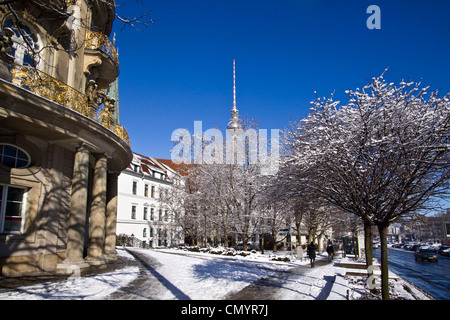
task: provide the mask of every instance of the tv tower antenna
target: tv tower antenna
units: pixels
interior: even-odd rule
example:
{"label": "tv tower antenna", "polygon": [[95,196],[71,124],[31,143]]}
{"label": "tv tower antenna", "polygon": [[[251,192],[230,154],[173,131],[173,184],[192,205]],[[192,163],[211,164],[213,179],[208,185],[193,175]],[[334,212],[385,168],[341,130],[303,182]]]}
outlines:
{"label": "tv tower antenna", "polygon": [[235,73],[235,59],[233,59],[233,110],[236,110],[236,93],[235,78],[236,80]]}

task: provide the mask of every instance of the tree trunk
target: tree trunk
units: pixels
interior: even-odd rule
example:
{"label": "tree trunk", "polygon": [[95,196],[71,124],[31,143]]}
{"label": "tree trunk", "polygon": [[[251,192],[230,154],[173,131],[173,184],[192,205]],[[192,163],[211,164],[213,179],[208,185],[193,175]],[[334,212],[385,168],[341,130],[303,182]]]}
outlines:
{"label": "tree trunk", "polygon": [[373,263],[373,236],[372,225],[366,222],[364,222],[364,231],[365,235],[364,242],[365,246],[366,266],[368,269]]}
{"label": "tree trunk", "polygon": [[386,225],[378,225],[379,235],[380,233],[381,251],[381,273],[382,283],[381,287],[382,291],[382,299],[385,300],[390,300],[389,290],[388,263],[387,240],[387,232],[388,226]]}
{"label": "tree trunk", "polygon": [[[371,279],[375,280],[373,273],[373,236],[372,224],[368,222],[364,222],[364,238],[365,248],[366,266],[368,273],[368,280]],[[371,292],[374,293],[376,292],[376,287],[375,289],[374,283],[372,283]]]}
{"label": "tree trunk", "polygon": [[260,244],[261,242],[260,246],[261,254],[264,254],[264,235],[265,235],[263,231],[262,236],[260,240]]}
{"label": "tree trunk", "polygon": [[297,246],[301,246],[301,220],[296,222],[297,234],[298,232],[297,241]]}

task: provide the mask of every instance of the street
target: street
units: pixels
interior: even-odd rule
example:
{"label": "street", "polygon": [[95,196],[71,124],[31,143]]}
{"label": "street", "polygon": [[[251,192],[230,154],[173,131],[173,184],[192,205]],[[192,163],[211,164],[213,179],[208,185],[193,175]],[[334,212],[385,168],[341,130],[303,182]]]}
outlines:
{"label": "street", "polygon": [[[401,277],[407,280],[434,297],[435,298],[441,300],[446,300],[450,299],[450,257],[439,255],[439,262],[417,261],[414,258],[414,251],[409,251],[401,249],[389,248],[388,251],[389,269]],[[374,249],[374,257],[380,261],[380,249]]]}

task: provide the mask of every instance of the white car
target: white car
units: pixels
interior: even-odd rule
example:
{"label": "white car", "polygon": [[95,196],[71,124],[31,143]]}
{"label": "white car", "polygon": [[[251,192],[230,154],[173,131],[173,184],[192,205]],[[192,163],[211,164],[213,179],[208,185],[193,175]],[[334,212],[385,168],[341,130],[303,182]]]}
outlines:
{"label": "white car", "polygon": [[442,255],[449,256],[450,256],[450,248],[448,248],[442,251]]}

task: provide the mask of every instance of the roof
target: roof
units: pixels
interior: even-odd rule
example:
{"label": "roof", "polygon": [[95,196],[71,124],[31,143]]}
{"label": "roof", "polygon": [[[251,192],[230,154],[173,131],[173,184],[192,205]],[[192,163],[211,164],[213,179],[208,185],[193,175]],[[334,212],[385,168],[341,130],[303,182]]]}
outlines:
{"label": "roof", "polygon": [[141,155],[134,152],[133,153],[133,159],[131,163],[129,164],[128,169],[133,170],[133,164],[139,164],[141,168],[142,172],[147,174],[152,175],[152,171],[161,172],[159,173],[167,174],[167,169],[160,163],[156,160],[150,157]]}
{"label": "roof", "polygon": [[158,159],[160,158],[156,159],[156,160],[172,169],[172,170],[176,172],[182,176],[187,176],[188,174],[189,169],[193,167],[193,165],[190,165],[182,163],[178,164],[174,163],[172,160],[168,159]]}

